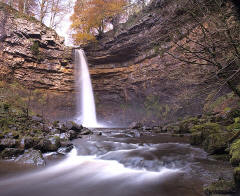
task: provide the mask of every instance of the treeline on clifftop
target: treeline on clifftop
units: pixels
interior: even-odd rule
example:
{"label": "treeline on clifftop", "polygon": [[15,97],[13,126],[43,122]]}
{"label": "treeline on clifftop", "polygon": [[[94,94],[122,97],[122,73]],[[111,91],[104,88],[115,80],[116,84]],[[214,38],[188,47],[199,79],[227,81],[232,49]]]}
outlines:
{"label": "treeline on clifftop", "polygon": [[63,19],[67,13],[71,12],[72,7],[73,5],[73,1],[71,0],[66,0],[68,1],[62,0],[0,0],[0,2],[7,4],[12,8],[13,8],[19,11],[19,13],[26,14],[26,15],[34,17],[40,21],[40,22],[45,24],[51,28],[56,29],[60,24]]}

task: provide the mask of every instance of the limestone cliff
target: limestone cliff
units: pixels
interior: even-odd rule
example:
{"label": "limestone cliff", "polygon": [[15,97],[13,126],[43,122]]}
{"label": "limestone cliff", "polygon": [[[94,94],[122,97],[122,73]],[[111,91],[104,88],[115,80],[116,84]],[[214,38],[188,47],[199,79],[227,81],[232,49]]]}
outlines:
{"label": "limestone cliff", "polygon": [[[144,121],[157,123],[171,120],[188,115],[196,115],[201,114],[205,100],[214,89],[216,89],[215,80],[209,80],[209,76],[217,70],[213,67],[201,66],[189,64],[172,57],[175,56],[185,58],[182,53],[177,44],[187,44],[186,37],[201,43],[201,31],[193,18],[186,16],[185,12],[188,1],[177,0],[162,1],[154,0],[150,6],[146,8],[140,13],[131,17],[127,23],[121,25],[114,31],[106,33],[104,37],[95,43],[84,46],[85,51],[89,61],[98,108],[98,113],[107,119],[111,117],[116,120],[125,122],[140,119]],[[230,11],[234,8],[229,1],[226,5]],[[201,22],[205,25],[208,17],[203,17]],[[190,43],[189,48],[197,47],[197,44]],[[229,91],[226,87],[222,91]],[[165,52],[169,51],[172,55]]]}
{"label": "limestone cliff", "polygon": [[26,85],[33,88],[40,88],[59,91],[73,91],[73,75],[72,52],[71,48],[64,46],[64,39],[58,36],[55,31],[48,28],[33,18],[23,15],[7,6],[0,2],[0,77],[3,78],[13,79],[13,78]]}

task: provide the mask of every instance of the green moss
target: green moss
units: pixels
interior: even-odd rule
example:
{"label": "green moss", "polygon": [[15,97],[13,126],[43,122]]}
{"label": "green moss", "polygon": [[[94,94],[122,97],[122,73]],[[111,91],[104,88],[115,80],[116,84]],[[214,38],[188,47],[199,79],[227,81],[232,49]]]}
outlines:
{"label": "green moss", "polygon": [[198,125],[199,123],[199,119],[196,117],[189,117],[191,118],[187,118],[179,122],[180,130],[181,128],[182,132],[190,132],[190,130],[194,125]]}
{"label": "green moss", "polygon": [[204,188],[204,191],[206,195],[219,194],[228,194],[235,193],[236,189],[235,183],[232,181],[219,180],[215,182],[214,182],[208,186]]}
{"label": "green moss", "polygon": [[33,55],[38,56],[39,54],[39,42],[37,41],[33,41],[32,46],[30,48]]}
{"label": "green moss", "polygon": [[236,167],[234,170],[234,179],[236,184],[239,185],[240,185],[240,167]]}
{"label": "green moss", "polygon": [[217,154],[211,156],[211,157],[217,160],[224,161],[229,161],[230,159],[230,155],[228,154],[218,154],[216,155]]}
{"label": "green moss", "polygon": [[238,166],[240,162],[240,139],[237,140],[233,143],[231,144],[230,149],[230,153],[231,157],[230,161],[233,166]]}
{"label": "green moss", "polygon": [[201,145],[203,141],[202,134],[201,132],[195,132],[193,133],[192,133],[190,137],[190,141],[191,145]]}
{"label": "green moss", "polygon": [[240,123],[239,122],[235,122],[235,123],[228,125],[227,128],[228,131],[239,131],[240,129]]}
{"label": "green moss", "polygon": [[218,133],[222,132],[222,131],[224,127],[216,123],[207,122],[207,123],[202,124],[193,126],[190,130],[191,133],[197,132],[201,132],[203,137],[204,138],[205,138],[209,135],[214,133]]}
{"label": "green moss", "polygon": [[227,147],[228,142],[229,138],[233,137],[232,136],[232,133],[227,133],[228,132],[224,133],[218,133],[212,134],[206,137],[206,138],[203,143],[204,150],[211,154],[224,154]]}

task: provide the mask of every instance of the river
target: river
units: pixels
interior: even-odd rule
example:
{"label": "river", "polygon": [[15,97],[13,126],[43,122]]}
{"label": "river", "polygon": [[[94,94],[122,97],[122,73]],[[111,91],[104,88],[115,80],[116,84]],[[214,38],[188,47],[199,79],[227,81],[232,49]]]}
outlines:
{"label": "river", "polygon": [[139,132],[125,129],[94,129],[95,134],[87,136],[73,141],[75,148],[65,157],[59,157],[55,155],[53,159],[49,155],[47,167],[43,168],[32,168],[15,164],[8,161],[0,162],[0,196],[63,196],[203,196],[202,187],[215,179],[222,177],[231,178],[232,174],[232,168],[228,163],[217,161],[208,156],[202,149],[194,147],[188,144],[188,137],[175,137],[168,134],[156,134],[148,132],[141,134]]}

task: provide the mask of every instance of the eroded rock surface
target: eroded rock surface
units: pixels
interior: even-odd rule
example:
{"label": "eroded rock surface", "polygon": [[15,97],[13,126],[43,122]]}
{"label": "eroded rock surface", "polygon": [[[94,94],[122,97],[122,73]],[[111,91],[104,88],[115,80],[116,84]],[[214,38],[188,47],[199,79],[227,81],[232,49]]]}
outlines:
{"label": "eroded rock surface", "polygon": [[64,46],[64,38],[59,37],[54,30],[48,28],[33,18],[22,15],[21,14],[2,3],[0,5],[0,78],[16,79],[25,85],[27,85],[32,88],[37,88],[61,91],[69,91],[73,90],[73,80],[72,48]]}

